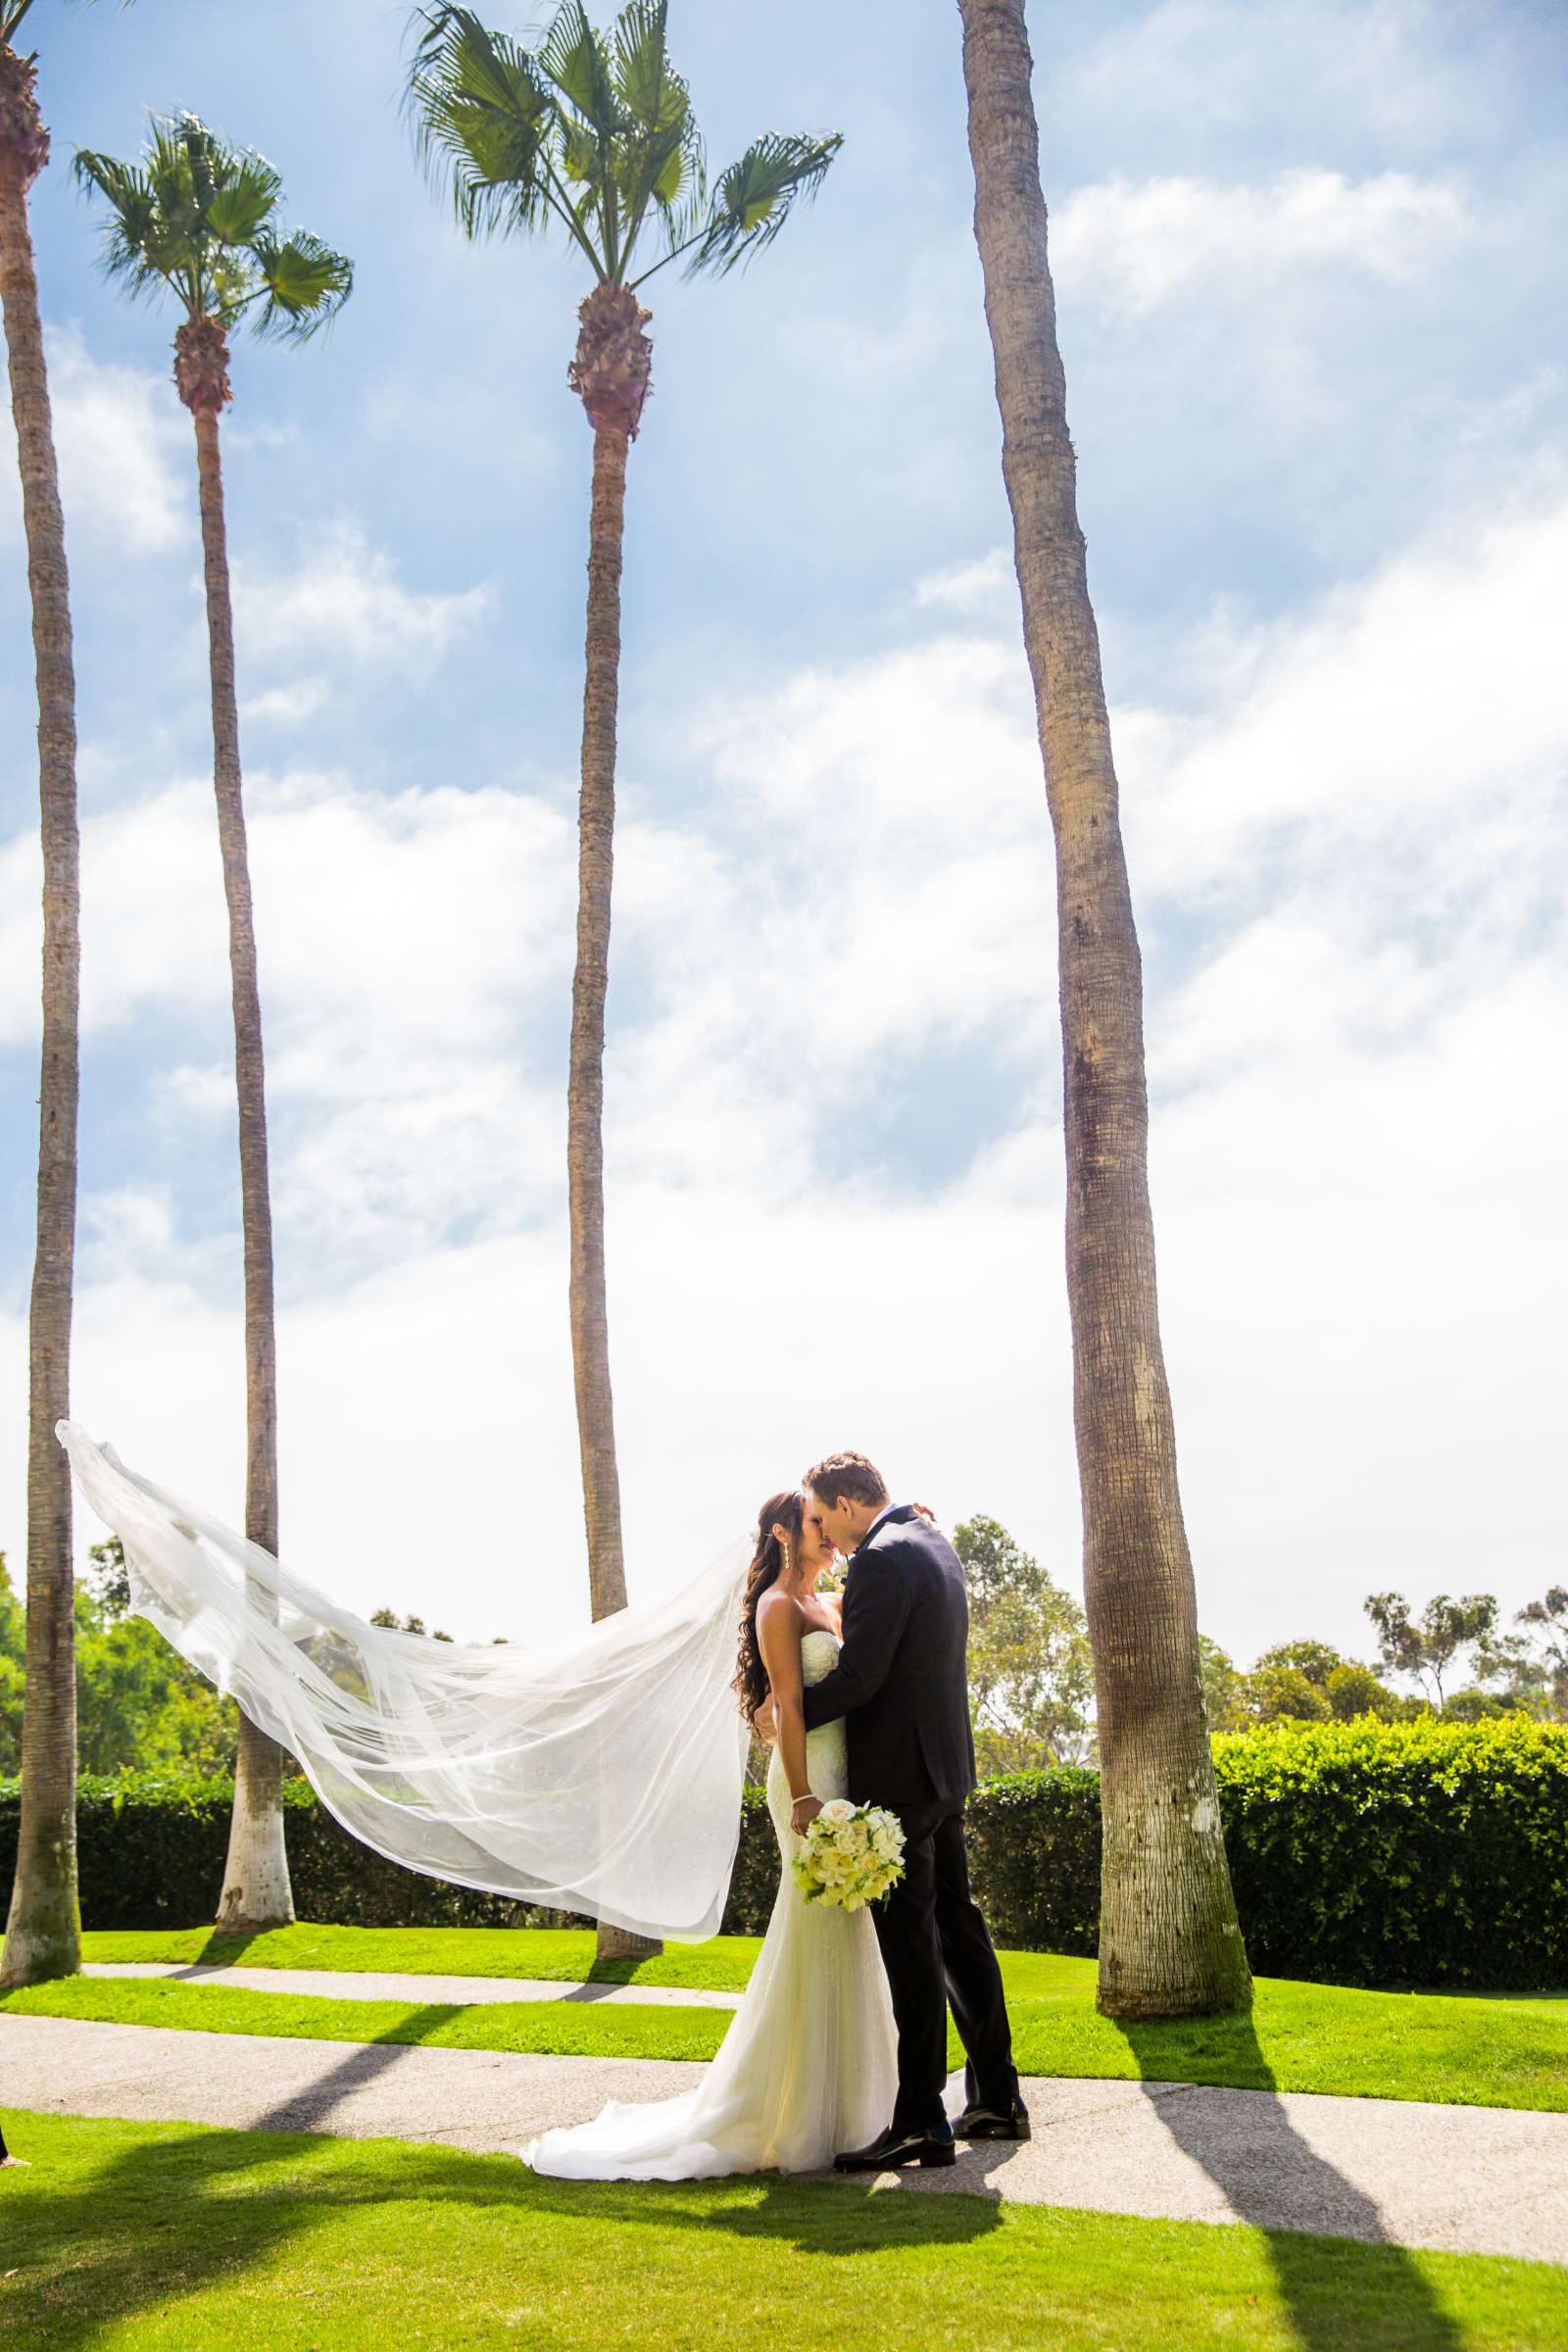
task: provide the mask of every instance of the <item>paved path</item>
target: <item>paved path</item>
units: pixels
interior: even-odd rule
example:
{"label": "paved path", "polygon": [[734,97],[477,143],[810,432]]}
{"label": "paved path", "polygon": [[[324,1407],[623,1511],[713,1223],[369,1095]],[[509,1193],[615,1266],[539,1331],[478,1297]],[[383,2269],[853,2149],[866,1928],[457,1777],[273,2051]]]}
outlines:
{"label": "paved path", "polygon": [[277,1993],[429,2004],[470,2004],[555,2001],[690,2007],[734,2010],[744,1995],[736,1991],[463,1976],[338,1971],[168,1963],[89,1963],[82,1972],[86,1977],[169,1981]]}
{"label": "paved path", "polygon": [[[1151,2217],[1251,2223],[1268,2230],[1312,2230],[1376,2241],[1568,2262],[1568,2115],[1119,2082],[1032,2079],[1025,2086],[1037,2135],[1028,2145],[968,2148],[952,2171],[888,2176],[909,2194],[952,2191]],[[231,2035],[0,2014],[0,2081],[7,2108],[432,2141],[475,2151],[514,2151],[547,2125],[587,2119],[609,2098],[652,2100],[689,2087],[701,2070],[688,2064],[498,2053]]]}

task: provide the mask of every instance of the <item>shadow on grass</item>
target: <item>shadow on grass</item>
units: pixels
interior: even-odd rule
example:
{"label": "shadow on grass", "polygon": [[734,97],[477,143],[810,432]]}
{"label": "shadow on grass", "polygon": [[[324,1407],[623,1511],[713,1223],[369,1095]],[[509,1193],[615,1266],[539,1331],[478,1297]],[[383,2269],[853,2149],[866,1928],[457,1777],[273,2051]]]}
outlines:
{"label": "shadow on grass", "polygon": [[224,1932],[212,1928],[196,1959],[177,1972],[182,1975],[215,1967],[238,1965],[253,1943],[264,1938],[271,1931]]}
{"label": "shadow on grass", "polygon": [[[132,2325],[137,2315],[230,2285],[328,2219],[408,2199],[411,2205],[515,2209],[522,2222],[582,2228],[585,2280],[605,2259],[605,2229],[726,2230],[740,2240],[768,2241],[810,2256],[877,2256],[922,2247],[960,2247],[997,2228],[1001,2210],[986,2198],[879,2196],[871,2189],[755,2177],[717,2182],[669,2184],[585,2183],[540,2179],[514,2158],[382,2141],[359,2145],[320,2133],[231,2132],[170,2125],[162,2136],[139,2135],[92,2173],[7,2216],[7,2259],[17,2268],[6,2288],[7,2340],[48,2352],[79,2352]],[[280,2286],[277,2325],[281,2343],[298,2287]],[[427,2286],[438,2287],[442,2256],[436,2248]],[[317,2283],[329,2294],[334,2280],[325,2273]]]}
{"label": "shadow on grass", "polygon": [[1340,2352],[1345,2340],[1343,2315],[1323,2290],[1323,2235],[1357,2240],[1375,2249],[1386,2309],[1400,2325],[1397,2338],[1442,2352],[1462,2352],[1466,2339],[1410,2253],[1390,2239],[1376,2201],[1313,2149],[1292,2122],[1250,2017],[1213,2020],[1233,2046],[1238,2071],[1250,2087],[1242,2089],[1185,2085],[1171,2081],[1169,2027],[1112,2020],[1136,2061],[1145,2091],[1175,2143],[1219,2188],[1234,2213],[1263,2232],[1287,2318],[1305,2352]]}

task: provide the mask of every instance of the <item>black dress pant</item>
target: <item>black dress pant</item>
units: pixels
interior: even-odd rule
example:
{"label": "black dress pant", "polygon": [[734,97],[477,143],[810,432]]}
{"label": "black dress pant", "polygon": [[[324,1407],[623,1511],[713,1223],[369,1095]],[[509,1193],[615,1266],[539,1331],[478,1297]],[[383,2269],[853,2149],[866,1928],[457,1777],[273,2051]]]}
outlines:
{"label": "black dress pant", "polygon": [[968,2098],[1007,2107],[1018,2092],[1001,1972],[984,1919],[970,1892],[963,1831],[963,1798],[894,1808],[905,1829],[904,1877],[872,1910],[898,2029],[899,2088],[893,2124],[900,2131],[927,2130],[943,2121],[947,2067],[947,2012],[949,2003],[967,2057],[966,2083]]}

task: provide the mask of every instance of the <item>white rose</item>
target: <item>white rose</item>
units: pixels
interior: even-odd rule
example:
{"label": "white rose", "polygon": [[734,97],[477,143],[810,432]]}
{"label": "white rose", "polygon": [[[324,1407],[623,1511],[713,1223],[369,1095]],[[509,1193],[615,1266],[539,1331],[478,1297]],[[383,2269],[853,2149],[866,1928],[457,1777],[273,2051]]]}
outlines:
{"label": "white rose", "polygon": [[856,1808],[845,1797],[826,1801],[816,1818],[838,1826],[853,1820]]}

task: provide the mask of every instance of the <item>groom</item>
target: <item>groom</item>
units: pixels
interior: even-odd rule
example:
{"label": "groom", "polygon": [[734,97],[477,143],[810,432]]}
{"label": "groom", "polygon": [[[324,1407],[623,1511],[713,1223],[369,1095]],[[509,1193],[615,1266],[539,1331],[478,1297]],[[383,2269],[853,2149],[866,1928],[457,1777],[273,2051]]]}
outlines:
{"label": "groom", "polygon": [[[947,1538],[912,1504],[892,1505],[879,1472],[862,1455],[844,1451],[817,1463],[805,1480],[807,1512],[850,1562],[843,1608],[843,1646],[836,1670],[803,1692],[807,1730],[845,1717],[849,1796],[897,1813],[905,1830],[904,1875],[873,1913],[898,2031],[899,2088],[892,2123],[869,2146],[835,2156],[838,2171],[874,2172],[913,2163],[953,2164],[956,2138],[1026,2140],[1030,2122],[1020,2096],[1000,1970],[981,1912],[970,1894],[962,1821],[965,1801],[976,1780],[966,1678],[967,1597],[962,1568]],[[967,2055],[965,2112],[952,2125],[944,2111],[948,2003]],[[821,1806],[810,1794],[795,1804],[791,1826],[801,1835]]]}

